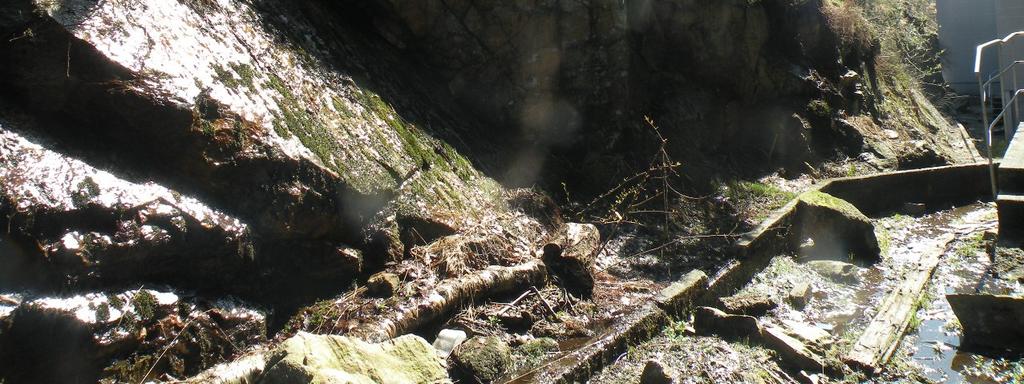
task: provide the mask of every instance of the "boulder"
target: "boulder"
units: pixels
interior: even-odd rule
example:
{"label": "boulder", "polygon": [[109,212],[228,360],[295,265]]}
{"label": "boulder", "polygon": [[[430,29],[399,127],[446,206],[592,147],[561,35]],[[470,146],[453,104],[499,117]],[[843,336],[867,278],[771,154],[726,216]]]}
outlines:
{"label": "boulder", "polygon": [[507,344],[499,338],[494,336],[483,337],[479,336],[467,341],[454,352],[453,357],[456,365],[466,378],[472,381],[483,383],[493,382],[506,372],[512,363],[511,350]]}
{"label": "boulder", "polygon": [[946,296],[963,329],[963,343],[966,347],[970,345],[1019,351],[1024,350],[1024,298],[1001,295],[979,294],[954,294]]}
{"label": "boulder", "polygon": [[373,275],[367,280],[367,292],[370,296],[382,298],[390,297],[397,293],[401,283],[401,279],[397,274],[386,272],[381,272]]}
{"label": "boulder", "polygon": [[795,308],[800,309],[804,308],[810,300],[813,292],[810,284],[806,282],[797,282],[790,290],[787,297],[789,301]]}
{"label": "boulder", "polygon": [[[814,259],[822,259],[845,260],[852,256],[857,259],[872,262],[880,260],[880,249],[871,220],[849,202],[819,191],[811,191],[799,195],[793,226],[795,234],[793,248],[799,248],[803,257]],[[800,244],[812,243],[811,246],[800,247]]]}
{"label": "boulder", "polygon": [[758,321],[755,317],[744,315],[730,315],[718,309],[709,307],[698,307],[694,313],[694,328],[697,333],[703,335],[715,334],[727,338],[731,338],[735,339],[748,337],[759,338],[762,330]]}
{"label": "boulder", "polygon": [[640,384],[672,384],[676,382],[677,373],[672,369],[667,367],[657,359],[652,359],[647,361],[641,374],[640,380]]}
{"label": "boulder", "polygon": [[601,246],[601,240],[599,231],[594,225],[590,224],[567,223],[543,248],[543,259],[545,263],[561,281],[562,285],[574,293],[588,296],[592,293],[594,285],[594,278],[592,274],[592,268]]}
{"label": "boulder", "polygon": [[839,261],[829,260],[813,260],[804,264],[819,274],[834,281],[849,284],[854,284],[860,281],[859,272],[860,268],[852,264]]}
{"label": "boulder", "polygon": [[822,372],[825,368],[822,357],[815,354],[802,342],[790,336],[781,328],[772,326],[764,327],[763,338],[765,346],[776,351],[785,364],[803,370],[807,370],[813,372]]}
{"label": "boulder", "polygon": [[425,340],[415,335],[406,335],[378,344],[372,344],[348,337],[332,335],[316,335],[301,332],[281,343],[269,356],[263,373],[258,383],[395,383],[450,383],[442,360]]}
{"label": "boulder", "polygon": [[776,308],[778,304],[773,298],[765,294],[747,293],[743,293],[719,299],[723,309],[730,314],[735,314],[757,316],[761,316]]}

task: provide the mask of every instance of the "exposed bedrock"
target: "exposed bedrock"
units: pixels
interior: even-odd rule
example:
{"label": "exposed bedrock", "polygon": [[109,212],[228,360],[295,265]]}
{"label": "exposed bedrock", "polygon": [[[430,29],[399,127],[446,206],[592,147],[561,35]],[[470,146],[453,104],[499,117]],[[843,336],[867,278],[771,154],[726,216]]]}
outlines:
{"label": "exposed bedrock", "polygon": [[[0,32],[11,40],[0,48],[6,60],[0,66],[5,99],[42,120],[37,131],[93,162],[111,166],[141,180],[154,180],[200,199],[245,221],[257,236],[274,239],[328,240],[361,246],[376,231],[401,232],[393,216],[419,217],[422,221],[443,223],[457,230],[474,218],[470,214],[497,204],[501,188],[480,174],[448,144],[434,138],[396,112],[392,104],[348,73],[330,70],[333,66],[278,35],[310,29],[301,14],[294,15],[287,31],[269,29],[270,19],[260,11],[294,11],[286,5],[231,2],[138,4],[79,1],[39,4],[21,0],[4,4]],[[344,56],[346,45],[327,52]]]}
{"label": "exposed bedrock", "polygon": [[64,297],[42,297],[24,301],[12,309],[2,308],[0,323],[0,374],[11,382],[66,382],[72,378],[84,382],[140,382],[161,377],[183,378],[197,374],[217,363],[240,354],[243,348],[266,340],[265,315],[233,299],[209,300],[180,296],[170,291],[141,289],[106,293],[89,293]]}
{"label": "exposed bedrock", "polygon": [[[961,135],[917,91],[897,90],[888,73],[878,74],[876,66],[879,44],[861,15],[830,2],[669,0],[565,2],[512,2],[492,0],[435,0],[418,2],[379,0],[361,5],[373,28],[391,44],[431,68],[447,87],[447,93],[478,116],[503,129],[491,137],[498,143],[514,143],[505,161],[502,179],[512,183],[530,184],[545,179],[577,187],[607,184],[639,164],[643,167],[658,143],[643,117],[652,116],[669,142],[673,157],[687,162],[689,176],[696,179],[721,171],[721,160],[773,171],[782,166],[798,173],[811,163],[840,154],[854,157],[864,151],[889,160],[889,167],[968,161],[974,149],[960,147]],[[899,145],[881,134],[884,128],[917,140],[923,151],[935,154],[918,162],[898,160]],[[890,97],[919,111],[917,120],[888,119],[892,109],[883,98]]]}

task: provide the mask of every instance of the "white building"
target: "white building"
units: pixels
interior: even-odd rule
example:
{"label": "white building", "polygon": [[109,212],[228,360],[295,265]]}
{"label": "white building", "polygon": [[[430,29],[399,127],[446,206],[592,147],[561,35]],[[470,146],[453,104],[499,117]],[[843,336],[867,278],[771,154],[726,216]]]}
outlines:
{"label": "white building", "polygon": [[[1024,30],[1024,0],[937,0],[937,18],[939,26],[939,44],[944,53],[942,60],[943,76],[945,80],[957,93],[977,95],[979,90],[974,72],[976,46],[985,42],[1005,36],[1013,32]],[[991,48],[987,51],[982,72],[985,77],[1007,66],[1015,60],[1024,60],[1024,36],[1018,38],[1012,43],[999,48]],[[1024,87],[1024,67],[1017,72],[1021,87]],[[1007,79],[1007,89],[1012,78],[1010,75]]]}

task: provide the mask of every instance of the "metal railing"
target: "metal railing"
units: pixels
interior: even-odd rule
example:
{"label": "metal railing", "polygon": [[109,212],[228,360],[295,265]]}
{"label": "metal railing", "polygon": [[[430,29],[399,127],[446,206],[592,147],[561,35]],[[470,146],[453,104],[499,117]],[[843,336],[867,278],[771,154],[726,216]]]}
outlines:
{"label": "metal railing", "polygon": [[[1016,66],[1024,64],[1024,60],[1017,60],[991,75],[983,82],[982,69],[984,50],[994,46],[1001,52],[1002,46],[1020,36],[1024,36],[1024,30],[1009,34],[1005,38],[992,40],[977,46],[974,70],[978,85],[983,126],[985,130],[986,145],[991,187],[993,198],[998,198],[995,167],[993,162],[992,143],[992,132],[997,123],[1002,121],[1004,126],[1004,138],[1009,139],[1015,123],[1020,120],[1020,116],[1017,99],[1022,92],[1018,86]],[[999,80],[1000,96],[1002,103],[1002,111],[990,122],[988,118],[988,106],[992,83]],[[1012,72],[1012,89],[1013,95],[1009,101],[1005,100],[1007,83],[1002,77],[1008,72]],[[1007,107],[1012,103],[1013,112],[1009,117],[1006,112],[1012,109]]]}

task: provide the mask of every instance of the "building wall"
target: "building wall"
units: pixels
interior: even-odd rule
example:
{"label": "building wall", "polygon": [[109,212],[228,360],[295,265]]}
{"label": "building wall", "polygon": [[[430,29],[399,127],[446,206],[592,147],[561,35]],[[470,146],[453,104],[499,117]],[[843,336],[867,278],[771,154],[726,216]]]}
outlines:
{"label": "building wall", "polygon": [[[1000,6],[1012,6],[1004,3],[1016,3],[1024,6],[1023,0],[937,0],[937,16],[939,27],[939,44],[944,53],[942,59],[942,72],[945,80],[957,93],[977,95],[978,91],[974,68],[976,46],[999,36],[997,29],[996,14],[997,1]],[[999,68],[995,51],[986,55],[984,73],[990,73]],[[1009,17],[1002,18],[1007,29],[1017,21]]]}

